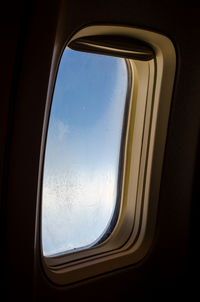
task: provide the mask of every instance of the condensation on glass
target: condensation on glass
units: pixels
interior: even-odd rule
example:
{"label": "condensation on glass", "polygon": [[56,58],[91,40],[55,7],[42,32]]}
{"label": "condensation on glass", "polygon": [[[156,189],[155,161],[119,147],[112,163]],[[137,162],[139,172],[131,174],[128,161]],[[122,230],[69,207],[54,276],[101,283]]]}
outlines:
{"label": "condensation on glass", "polygon": [[122,58],[93,54],[65,49],[59,67],[50,115],[45,156],[42,193],[42,247],[44,256],[49,257],[62,253],[67,253],[82,249],[98,244],[105,235],[109,228],[116,211],[117,198],[119,181],[119,170],[121,142],[128,82],[128,77],[126,61]]}

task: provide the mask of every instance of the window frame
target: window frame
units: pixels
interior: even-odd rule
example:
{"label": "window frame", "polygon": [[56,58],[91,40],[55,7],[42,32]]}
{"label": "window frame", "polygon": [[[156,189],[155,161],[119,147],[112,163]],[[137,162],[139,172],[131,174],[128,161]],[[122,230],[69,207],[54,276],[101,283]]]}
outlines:
{"label": "window frame", "polygon": [[[54,283],[62,285],[71,283],[129,265],[134,264],[143,259],[147,253],[151,245],[155,231],[157,206],[159,197],[159,189],[162,167],[167,129],[176,63],[176,57],[175,50],[171,41],[166,37],[157,33],[141,29],[119,26],[107,26],[96,25],[86,27],[78,31],[67,44],[80,37],[104,35],[119,35],[141,40],[149,44],[152,48],[155,55],[154,59],[145,63],[128,59],[131,72],[135,78],[131,86],[130,98],[131,108],[129,111],[128,126],[128,132],[125,138],[125,156],[123,168],[122,197],[119,214],[119,218],[112,234],[104,241],[96,246],[73,253],[61,255],[54,257],[45,257],[41,255],[42,263],[45,273]],[[50,109],[50,104],[47,104],[44,124],[43,139],[45,142]],[[43,163],[44,151],[44,146],[40,156]],[[131,211],[135,213],[135,217],[128,215]],[[42,184],[39,185],[40,195],[40,203]],[[143,87],[147,84],[147,89],[145,94]],[[51,79],[49,86],[55,85]],[[141,120],[143,120],[142,127],[141,129]],[[136,211],[132,211],[134,206]],[[42,245],[40,237],[40,247]]]}

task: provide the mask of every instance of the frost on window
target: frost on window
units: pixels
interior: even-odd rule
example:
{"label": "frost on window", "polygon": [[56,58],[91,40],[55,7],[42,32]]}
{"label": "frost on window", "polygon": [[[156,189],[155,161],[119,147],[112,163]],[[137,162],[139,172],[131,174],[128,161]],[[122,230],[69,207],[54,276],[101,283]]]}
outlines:
{"label": "frost on window", "polygon": [[118,174],[122,130],[127,87],[127,71],[125,59],[73,51],[67,48],[63,54],[58,72],[50,115],[44,166],[42,198],[42,244],[44,256],[52,256],[59,253],[66,253],[78,249],[82,249],[95,244],[106,234],[115,211],[117,196]]}

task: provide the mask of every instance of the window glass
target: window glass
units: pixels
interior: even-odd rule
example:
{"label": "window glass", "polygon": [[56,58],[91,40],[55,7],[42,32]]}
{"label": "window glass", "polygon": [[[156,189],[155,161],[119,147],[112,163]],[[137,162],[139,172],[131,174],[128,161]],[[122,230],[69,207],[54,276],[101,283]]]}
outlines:
{"label": "window glass", "polygon": [[108,56],[80,52],[66,49],[63,54],[59,67],[50,115],[45,157],[44,168],[42,198],[42,244],[44,256],[52,256],[56,254],[70,252],[76,249],[82,249],[95,244],[106,234],[115,213],[117,201],[119,166],[122,130],[127,88],[127,67],[124,59]]}

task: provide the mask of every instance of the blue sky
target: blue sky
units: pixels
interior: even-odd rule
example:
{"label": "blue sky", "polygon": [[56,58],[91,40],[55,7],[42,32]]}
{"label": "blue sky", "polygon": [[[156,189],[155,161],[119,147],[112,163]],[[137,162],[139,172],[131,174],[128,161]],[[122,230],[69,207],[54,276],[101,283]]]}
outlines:
{"label": "blue sky", "polygon": [[83,247],[93,243],[106,229],[112,216],[115,205],[118,167],[121,133],[127,85],[127,73],[125,61],[118,58],[73,51],[67,48],[63,54],[58,72],[51,111],[46,150],[43,189],[42,220],[42,231],[43,251],[46,256],[80,247]]}

